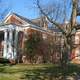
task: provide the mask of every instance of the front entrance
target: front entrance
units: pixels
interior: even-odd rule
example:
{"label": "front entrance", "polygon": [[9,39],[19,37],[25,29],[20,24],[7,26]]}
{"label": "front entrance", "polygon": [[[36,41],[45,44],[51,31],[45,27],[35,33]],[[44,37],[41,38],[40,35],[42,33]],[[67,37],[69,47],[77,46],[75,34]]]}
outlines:
{"label": "front entrance", "polygon": [[18,32],[15,32],[15,33],[14,35],[14,31],[13,29],[5,29],[4,32],[4,37],[3,50],[3,58],[12,59],[16,59],[16,52],[17,54],[16,47],[18,45],[16,45],[18,34],[16,34]]}
{"label": "front entrance", "polygon": [[[11,25],[9,24],[9,25],[3,25],[0,27],[0,58],[6,58],[6,59],[17,59],[18,54],[20,54],[21,53],[21,51],[24,45],[23,44],[24,43],[24,38],[23,38],[24,37],[24,28],[21,27],[16,25]],[[19,53],[17,54],[17,53]]]}
{"label": "front entrance", "polygon": [[0,31],[0,58],[4,57],[3,56],[3,46],[4,36],[4,32],[2,31]]}
{"label": "front entrance", "polygon": [[0,58],[12,59],[16,59],[17,55],[17,50],[18,36],[18,32],[14,27],[16,26],[10,25],[4,25],[6,26],[1,26],[0,31]]}

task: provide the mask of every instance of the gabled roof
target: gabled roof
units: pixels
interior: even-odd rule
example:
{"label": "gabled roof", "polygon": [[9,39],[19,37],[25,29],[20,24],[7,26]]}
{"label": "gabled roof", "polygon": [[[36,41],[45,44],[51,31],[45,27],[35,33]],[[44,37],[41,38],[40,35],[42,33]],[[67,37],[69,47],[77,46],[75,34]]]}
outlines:
{"label": "gabled roof", "polygon": [[[23,26],[27,26],[28,23],[29,25],[29,27],[34,29],[35,28],[37,30],[41,30],[39,31],[45,32],[49,30],[53,30],[55,32],[60,32],[60,30],[58,29],[54,29],[56,28],[50,29],[49,26],[47,30],[43,30],[45,29],[43,27],[39,27],[41,26],[36,23],[37,19],[38,21],[42,19],[39,18],[31,20],[29,20],[29,19],[15,13],[9,13],[5,18],[3,21],[3,22],[7,22],[5,21],[8,20],[12,17],[10,16],[15,16],[16,19],[24,23],[27,23],[24,25],[23,24],[20,26],[24,27]],[[15,24],[13,23],[11,24],[17,25],[19,24]]]}
{"label": "gabled roof", "polygon": [[[11,16],[15,16],[15,18],[17,18],[18,20],[21,20],[21,22],[25,23],[34,24],[34,25],[39,26],[39,25],[34,22],[34,20],[31,20],[15,13],[10,13],[5,17],[5,19],[3,20],[3,22],[6,22],[6,20],[10,19]],[[37,20],[35,19],[35,20]]]}

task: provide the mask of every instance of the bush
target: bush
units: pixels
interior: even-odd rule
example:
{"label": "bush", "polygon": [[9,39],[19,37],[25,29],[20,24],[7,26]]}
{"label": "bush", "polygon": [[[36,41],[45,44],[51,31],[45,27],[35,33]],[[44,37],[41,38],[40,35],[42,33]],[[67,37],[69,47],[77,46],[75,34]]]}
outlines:
{"label": "bush", "polygon": [[16,64],[16,61],[13,59],[9,59],[10,64],[12,65]]}
{"label": "bush", "polygon": [[10,63],[10,61],[8,59],[0,58],[0,63],[3,63],[1,64],[6,63]]}

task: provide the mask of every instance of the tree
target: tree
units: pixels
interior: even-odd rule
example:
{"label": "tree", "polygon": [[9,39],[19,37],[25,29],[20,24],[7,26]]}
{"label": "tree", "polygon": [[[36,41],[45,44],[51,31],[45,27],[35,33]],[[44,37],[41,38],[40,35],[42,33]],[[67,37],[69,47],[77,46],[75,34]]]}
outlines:
{"label": "tree", "polygon": [[[56,0],[57,1],[59,1],[53,4],[49,4],[48,2],[47,6],[43,7],[40,2],[40,0],[36,0],[38,9],[39,9],[41,14],[45,16],[49,22],[61,31],[64,38],[64,45],[62,55],[61,64],[64,65],[62,64],[66,65],[68,61],[68,56],[71,52],[72,48],[72,41],[71,43],[72,40],[71,39],[73,30],[76,29],[77,25],[76,21],[77,13],[77,6],[78,0],[69,0],[68,2],[70,2],[70,4],[67,3],[67,1],[68,0],[58,0],[60,1]],[[68,25],[67,23],[65,24],[65,20],[68,18],[66,17],[68,13],[68,12],[67,8],[66,10],[67,6],[71,6],[71,13]],[[60,25],[63,24],[66,25],[64,27],[66,28],[64,28]],[[61,19],[60,16],[61,16],[63,20],[62,19],[62,23],[60,19]],[[56,6],[57,3],[57,8]],[[55,13],[55,17],[54,15]]]}
{"label": "tree", "polygon": [[34,57],[37,53],[37,47],[38,47],[41,40],[40,36],[36,33],[33,33],[30,35],[29,36],[25,43],[25,47],[26,53],[29,58],[31,63],[35,62],[34,61]]}

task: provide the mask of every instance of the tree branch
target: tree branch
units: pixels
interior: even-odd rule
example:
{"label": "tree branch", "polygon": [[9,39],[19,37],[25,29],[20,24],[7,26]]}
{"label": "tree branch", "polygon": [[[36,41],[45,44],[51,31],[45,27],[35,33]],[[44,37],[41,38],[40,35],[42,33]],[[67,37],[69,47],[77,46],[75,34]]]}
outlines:
{"label": "tree branch", "polygon": [[55,25],[62,33],[66,35],[66,32],[62,29],[60,24],[55,21],[54,21],[48,17],[48,16],[43,10],[40,6],[39,4],[39,0],[37,0],[37,5],[41,13],[46,17],[48,21]]}
{"label": "tree branch", "polygon": [[76,21],[77,11],[77,4],[78,0],[72,0],[72,6],[73,4],[72,9],[71,18],[70,22],[71,20],[71,28],[75,26],[76,25]]}

